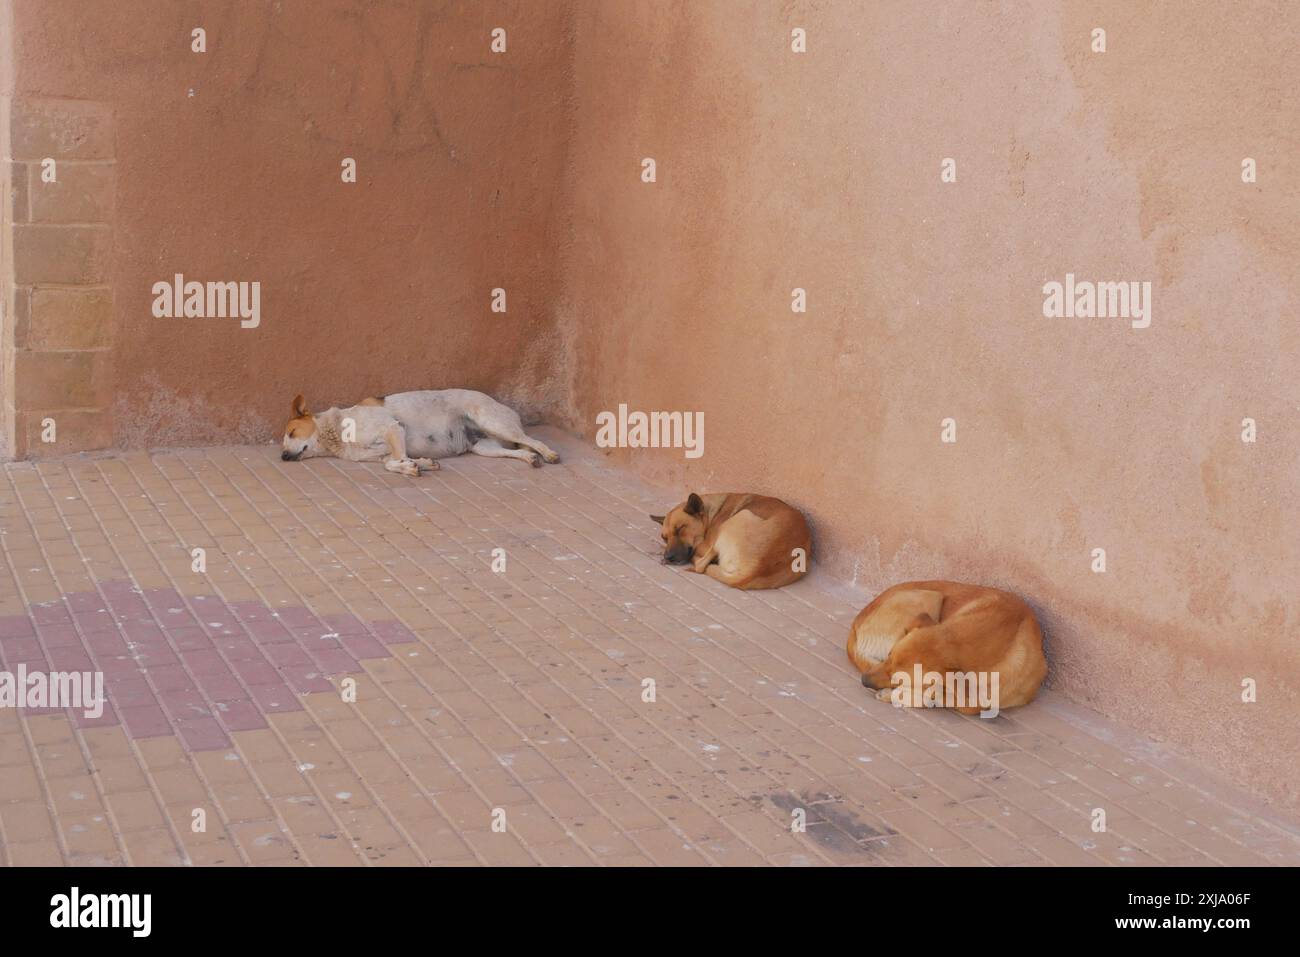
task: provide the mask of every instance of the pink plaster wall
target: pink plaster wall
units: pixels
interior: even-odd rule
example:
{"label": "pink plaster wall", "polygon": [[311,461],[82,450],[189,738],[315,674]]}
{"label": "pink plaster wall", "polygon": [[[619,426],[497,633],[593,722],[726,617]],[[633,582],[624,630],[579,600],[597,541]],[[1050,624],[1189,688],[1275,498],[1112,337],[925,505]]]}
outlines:
{"label": "pink plaster wall", "polygon": [[[568,6],[512,0],[462,0],[458,2],[306,0],[248,3],[213,0],[14,0],[17,97],[98,100],[112,109],[116,127],[116,211],[112,273],[114,301],[115,442],[130,446],[266,440],[283,426],[296,391],[321,406],[404,389],[461,386],[491,390],[535,415],[548,409],[551,381],[565,372],[550,310],[557,286],[549,254],[565,216],[561,174],[568,142],[555,128],[567,115],[566,62],[571,55]],[[245,331],[229,320],[153,318],[151,285],[178,272],[197,280],[259,280],[262,284],[262,325]],[[490,53],[490,29],[507,27],[507,54]],[[346,186],[339,177],[344,156],[357,159],[358,182]],[[491,290],[507,289],[507,315],[490,312]],[[191,30],[206,29],[207,53],[191,52]]]}
{"label": "pink plaster wall", "polygon": [[[1274,799],[1300,804],[1300,602],[1300,445],[1295,428],[1300,367],[1297,107],[1300,7],[1275,3],[773,3],[578,3],[575,81],[577,126],[569,170],[575,217],[560,313],[578,345],[570,424],[592,437],[596,413],[618,407],[704,411],[705,455],[695,462],[667,450],[610,453],[649,475],[700,491],[750,489],[781,496],[809,511],[822,566],[869,594],[907,578],[953,577],[1012,588],[1033,602],[1047,630],[1052,685],[1073,698],[1172,741]],[[1133,329],[1125,319],[1044,319],[1042,285],[1071,273],[1094,280],[1150,280],[1155,304],[1150,329]],[[790,52],[791,28],[808,30],[808,53]],[[1242,158],[1258,161],[1259,183],[1242,184]],[[790,311],[792,288],[807,289],[807,315]],[[1107,29],[1107,53],[1090,52],[1092,28]],[[940,443],[940,421],[957,420],[957,443]],[[1258,681],[1258,704],[1241,703],[1241,681]],[[641,182],[641,158],[657,160],[657,183]],[[957,182],[939,181],[944,157],[957,159]],[[1258,442],[1241,442],[1243,418],[1258,421]],[[1107,572],[1090,571],[1092,548],[1107,550]]]}

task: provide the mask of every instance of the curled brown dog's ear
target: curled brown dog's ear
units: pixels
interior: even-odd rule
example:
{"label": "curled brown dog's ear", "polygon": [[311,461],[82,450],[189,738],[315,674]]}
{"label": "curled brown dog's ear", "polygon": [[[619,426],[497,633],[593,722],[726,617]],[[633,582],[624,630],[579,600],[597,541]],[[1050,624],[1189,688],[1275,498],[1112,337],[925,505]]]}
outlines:
{"label": "curled brown dog's ear", "polygon": [[685,505],[684,510],[688,515],[697,516],[701,514],[703,510],[703,503],[701,497],[692,491],[689,496]]}
{"label": "curled brown dog's ear", "polygon": [[651,520],[657,525],[662,525],[664,521],[666,516],[660,516],[650,515]]}
{"label": "curled brown dog's ear", "polygon": [[294,398],[292,408],[294,417],[304,417],[309,415],[304,398],[302,394],[299,394]]}

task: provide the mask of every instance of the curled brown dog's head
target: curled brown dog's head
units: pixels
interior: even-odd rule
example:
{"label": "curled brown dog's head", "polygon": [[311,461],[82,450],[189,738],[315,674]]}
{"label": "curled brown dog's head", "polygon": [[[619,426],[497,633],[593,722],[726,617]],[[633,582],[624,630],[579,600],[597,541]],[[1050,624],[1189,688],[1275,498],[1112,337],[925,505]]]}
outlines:
{"label": "curled brown dog's head", "polygon": [[305,456],[309,457],[315,453],[317,442],[315,421],[305,405],[304,397],[300,394],[294,398],[292,408],[293,416],[286,426],[282,442],[282,461],[297,461]]}
{"label": "curled brown dog's head", "polygon": [[652,520],[661,525],[661,537],[664,542],[663,560],[669,564],[682,565],[691,561],[696,548],[703,542],[706,529],[706,515],[703,501],[697,493],[691,493],[685,502],[675,507],[665,516],[650,515]]}

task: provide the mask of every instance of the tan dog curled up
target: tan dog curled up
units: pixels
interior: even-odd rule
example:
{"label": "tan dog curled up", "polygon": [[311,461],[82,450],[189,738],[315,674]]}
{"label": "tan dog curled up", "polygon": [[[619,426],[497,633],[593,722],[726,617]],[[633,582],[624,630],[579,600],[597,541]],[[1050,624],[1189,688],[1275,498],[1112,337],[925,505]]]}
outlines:
{"label": "tan dog curled up", "polygon": [[[851,627],[847,648],[848,658],[861,673],[863,686],[878,691],[878,697],[908,706],[952,707],[967,715],[990,710],[988,706],[972,699],[978,678],[996,691],[992,712],[1029,703],[1035,696],[1047,672],[1041,632],[1033,612],[1021,598],[1007,592],[983,586],[936,580],[903,583],[885,590],[857,615]],[[917,676],[936,675],[946,678],[937,700],[920,700]]]}

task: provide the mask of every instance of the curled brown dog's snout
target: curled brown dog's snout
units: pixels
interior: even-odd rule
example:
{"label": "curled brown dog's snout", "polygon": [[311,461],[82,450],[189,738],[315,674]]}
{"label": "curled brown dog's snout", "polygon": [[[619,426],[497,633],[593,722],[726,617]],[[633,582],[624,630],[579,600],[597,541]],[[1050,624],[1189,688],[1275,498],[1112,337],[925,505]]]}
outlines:
{"label": "curled brown dog's snout", "polygon": [[694,548],[680,545],[675,545],[666,551],[664,559],[668,564],[679,565],[686,564],[691,560]]}

